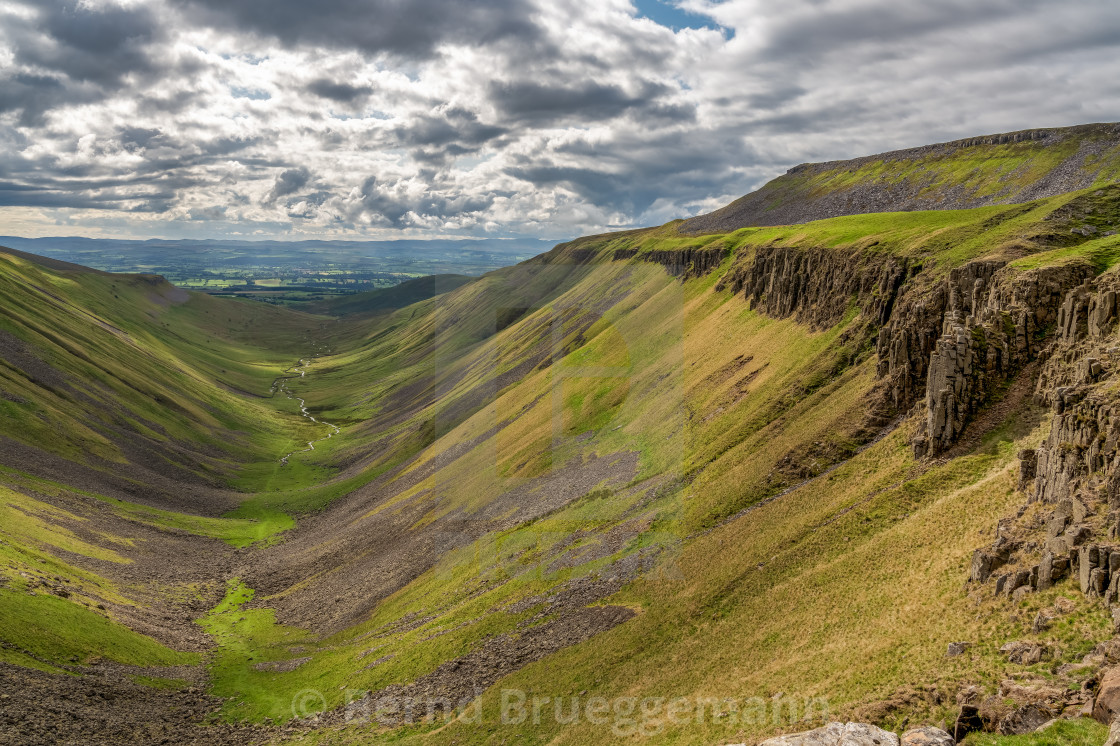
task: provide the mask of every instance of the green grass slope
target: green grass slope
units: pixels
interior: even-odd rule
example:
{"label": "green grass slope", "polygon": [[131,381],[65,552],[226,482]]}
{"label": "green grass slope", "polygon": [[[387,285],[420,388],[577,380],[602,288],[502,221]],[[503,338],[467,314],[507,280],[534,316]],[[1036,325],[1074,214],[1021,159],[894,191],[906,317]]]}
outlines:
{"label": "green grass slope", "polygon": [[1032,130],[973,138],[843,161],[803,164],[717,211],[686,220],[680,229],[687,234],[722,233],[744,227],[801,223],[844,215],[906,211],[956,209],[1020,203],[1120,181],[1120,124],[1093,124],[1074,127]]}
{"label": "green grass slope", "polygon": [[[1,430],[7,450],[0,480],[0,653],[5,661],[57,670],[103,658],[137,666],[205,663],[210,691],[223,698],[223,717],[257,723],[331,711],[303,743],[600,743],[641,737],[651,743],[743,742],[803,724],[782,707],[825,702],[832,717],[859,717],[896,729],[904,722],[941,722],[955,714],[955,691],[968,684],[993,692],[1003,678],[1049,679],[1113,635],[1107,611],[1064,585],[1013,602],[964,593],[971,551],[987,542],[997,520],[1019,506],[1015,453],[1043,439],[1046,412],[1028,405],[991,423],[954,458],[918,460],[911,449],[919,417],[886,420],[876,412],[878,324],[855,297],[823,326],[766,315],[730,282],[766,251],[824,252],[858,261],[904,260],[931,284],[970,260],[999,258],[1017,272],[1072,263],[1105,273],[1120,259],[1120,187],[1102,183],[1013,205],[849,215],[795,225],[742,227],[693,237],[677,221],[654,229],[588,237],[415,303],[337,318],[179,292],[153,277],[106,275],[0,252]],[[474,701],[453,718],[345,720],[346,703],[369,706],[388,696]],[[278,459],[324,431],[269,387],[301,357],[307,373],[285,383],[313,415],[341,432],[281,466]],[[1008,664],[998,647],[1010,639],[1043,639],[1059,651],[1057,659],[1032,666]],[[544,699],[539,717],[503,719],[503,689]],[[1060,596],[1074,609],[1058,625],[1033,633],[1030,621]],[[1046,154],[978,178],[1055,168]],[[190,618],[179,627],[156,625],[147,610],[165,608]],[[965,656],[945,659],[945,645],[956,640],[978,641]],[[191,646],[171,633],[188,627],[207,634]],[[736,702],[737,717],[716,716],[712,702]],[[1071,738],[1096,738],[1092,727],[1065,726]],[[1033,147],[1044,140],[1024,140],[969,147]],[[942,174],[932,162],[918,169],[931,185]],[[705,269],[681,264],[705,250]],[[608,703],[605,715],[587,713],[592,701]]]}
{"label": "green grass slope", "polygon": [[[209,622],[230,652],[214,669],[216,691],[231,698],[230,716],[287,718],[293,697],[310,688],[332,709],[363,692],[384,693],[423,677],[445,687],[449,668],[501,639],[528,635],[566,613],[550,599],[621,576],[586,603],[630,608],[635,617],[485,686],[480,699],[483,727],[468,718],[405,730],[395,736],[435,743],[491,743],[517,736],[528,742],[589,743],[613,737],[601,722],[525,721],[499,728],[503,688],[549,697],[732,699],[742,703],[784,692],[803,698],[827,697],[834,716],[866,714],[892,727],[908,716],[938,721],[951,715],[951,693],[968,682],[990,687],[1016,670],[997,653],[1002,642],[1027,636],[1035,612],[1065,592],[1079,611],[1051,635],[1072,661],[1112,634],[1106,612],[1063,587],[1010,608],[993,601],[979,611],[961,590],[971,554],[997,520],[1023,501],[1014,486],[1015,452],[1040,438],[1041,413],[1023,411],[990,432],[971,453],[943,463],[916,462],[908,445],[917,421],[905,420],[869,448],[868,403],[876,382],[873,328],[856,305],[832,328],[814,331],[792,319],[770,319],[718,284],[759,248],[779,246],[907,257],[935,278],[972,259],[999,257],[1025,269],[1076,260],[1104,272],[1120,257],[1120,214],[1113,190],[1090,189],[1015,206],[842,217],[798,226],[746,229],[697,239],[679,235],[676,226],[572,241],[542,258],[492,274],[431,302],[410,306],[346,334],[303,389],[313,410],[352,429],[332,453],[346,493],[308,529],[262,551]],[[792,724],[770,720],[670,724],[663,716],[649,726],[654,743],[738,742]],[[650,260],[659,252],[719,247],[726,257],[715,272],[681,281]],[[446,548],[412,560],[391,583],[377,578],[399,556],[413,557],[438,535]],[[986,640],[968,658],[946,664],[945,644],[958,639]],[[868,710],[904,691],[940,691],[895,710]],[[562,497],[555,475],[578,482],[582,473],[594,476],[573,498]],[[344,730],[353,743],[367,743],[381,727]],[[599,460],[624,463],[634,453],[632,466],[596,473]],[[396,554],[380,552],[391,528]],[[286,666],[258,671],[261,658]]]}

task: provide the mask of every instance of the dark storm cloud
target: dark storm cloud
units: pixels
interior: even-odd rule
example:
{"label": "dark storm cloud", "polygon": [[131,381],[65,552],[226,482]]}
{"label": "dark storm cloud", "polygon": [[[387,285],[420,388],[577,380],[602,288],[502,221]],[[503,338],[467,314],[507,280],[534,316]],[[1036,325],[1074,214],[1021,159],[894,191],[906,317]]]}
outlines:
{"label": "dark storm cloud", "polygon": [[308,84],[308,91],[320,97],[341,103],[354,103],[366,99],[373,92],[369,86],[356,86],[343,82],[339,82],[324,78],[320,78]]}
{"label": "dark storm cloud", "polygon": [[450,143],[463,143],[471,145],[479,145],[507,133],[508,128],[482,123],[475,112],[455,107],[437,115],[420,115],[413,119],[408,126],[400,126],[395,129],[396,136],[402,143],[420,146],[442,145]]}
{"label": "dark storm cloud", "polygon": [[510,37],[525,42],[538,38],[540,29],[531,20],[533,9],[529,3],[517,0],[339,0],[184,0],[172,0],[173,4],[183,9],[193,21],[222,29],[231,27],[275,38],[285,44],[358,49],[368,53],[384,52],[409,57],[428,57],[440,43],[465,42],[482,45]]}
{"label": "dark storm cloud", "polygon": [[296,193],[310,181],[312,176],[308,168],[302,167],[286,170],[277,176],[273,186],[265,198],[264,203],[271,204],[281,197]]}
{"label": "dark storm cloud", "polygon": [[0,111],[18,111],[25,127],[40,123],[47,112],[59,106],[96,102],[110,96],[126,75],[149,75],[160,69],[147,50],[149,45],[164,37],[154,12],[143,6],[128,8],[115,6],[93,7],[82,3],[46,0],[26,7],[33,9],[33,19],[10,14],[4,18],[3,34],[11,51],[15,68],[26,70],[0,79]]}
{"label": "dark storm cloud", "polygon": [[121,191],[109,189],[76,189],[67,185],[60,188],[48,188],[8,182],[0,182],[0,206],[55,207],[75,207],[93,209],[128,209],[135,203],[150,204],[154,201],[161,204],[170,204],[175,192],[163,190],[147,190],[140,192]]}
{"label": "dark storm cloud", "polygon": [[105,85],[115,83],[125,74],[151,70],[154,64],[144,48],[163,35],[153,11],[143,5],[127,8],[116,6],[92,7],[74,2],[50,2],[35,3],[41,14],[38,22],[43,36],[27,36],[17,48],[17,59],[61,72],[77,81],[90,81]]}
{"label": "dark storm cloud", "polygon": [[622,87],[590,81],[572,85],[557,85],[528,80],[490,85],[490,98],[503,115],[524,123],[545,124],[570,120],[591,121],[609,120],[635,110],[661,118],[684,120],[692,119],[695,114],[694,107],[668,104],[662,100],[676,92],[674,88],[662,83],[643,81],[635,94],[628,93]]}
{"label": "dark storm cloud", "polygon": [[633,215],[641,214],[670,191],[679,201],[688,202],[703,198],[742,179],[737,169],[741,164],[764,162],[754,151],[746,146],[734,130],[707,133],[702,139],[689,132],[672,132],[645,138],[612,142],[609,148],[580,139],[556,149],[557,153],[590,165],[576,166],[550,164],[540,157],[525,157],[522,162],[507,169],[509,175],[530,183],[537,189],[560,186],[573,192],[591,204]]}
{"label": "dark storm cloud", "polygon": [[808,12],[791,17],[791,22],[776,23],[759,46],[759,57],[770,60],[820,57],[832,51],[867,44],[888,54],[893,43],[913,44],[920,38],[962,28],[974,28],[985,23],[1013,17],[1049,5],[1048,0],[992,0],[980,3],[969,0],[931,0],[919,3],[867,3],[845,2],[803,4]]}

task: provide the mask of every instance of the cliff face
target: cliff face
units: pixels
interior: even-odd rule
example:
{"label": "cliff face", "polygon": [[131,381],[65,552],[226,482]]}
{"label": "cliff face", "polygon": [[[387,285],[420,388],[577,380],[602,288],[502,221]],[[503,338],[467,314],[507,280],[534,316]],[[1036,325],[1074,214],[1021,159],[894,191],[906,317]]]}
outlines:
{"label": "cliff face", "polygon": [[636,257],[641,260],[662,265],[671,276],[686,279],[705,275],[717,269],[728,255],[728,250],[721,246],[714,247],[691,247],[678,250],[655,250],[639,254],[638,249],[617,249],[612,255],[613,260],[620,261],[631,259]]}
{"label": "cliff face", "polygon": [[1049,431],[1039,448],[1020,452],[1020,486],[1025,502],[1018,515],[1002,522],[994,545],[976,551],[970,580],[979,584],[993,579],[993,592],[1018,596],[1045,589],[1070,575],[1083,593],[1112,605],[1120,600],[1120,390],[1120,354],[1116,297],[1120,286],[1120,274],[1110,272],[1099,277],[1086,279],[1066,293],[1057,312],[1055,337],[1036,384],[1035,399],[1051,413]]}
{"label": "cliff face", "polygon": [[716,289],[730,288],[735,293],[744,292],[752,307],[774,318],[793,317],[815,329],[829,328],[839,322],[851,310],[858,310],[864,318],[880,324],[889,319],[901,286],[911,273],[908,260],[884,254],[863,255],[859,253],[824,249],[801,249],[781,247],[759,247],[751,258],[731,270]]}
{"label": "cliff face", "polygon": [[918,456],[938,456],[954,444],[974,415],[984,407],[1000,387],[1041,354],[1051,330],[1063,319],[1102,313],[1070,295],[1093,271],[1086,262],[1023,271],[998,260],[973,261],[941,277],[906,259],[889,255],[820,249],[761,247],[731,269],[716,288],[743,294],[755,309],[774,318],[792,317],[818,330],[832,327],[854,310],[864,322],[859,331],[875,340],[881,396],[887,408],[897,416],[921,405],[925,415],[913,448]]}

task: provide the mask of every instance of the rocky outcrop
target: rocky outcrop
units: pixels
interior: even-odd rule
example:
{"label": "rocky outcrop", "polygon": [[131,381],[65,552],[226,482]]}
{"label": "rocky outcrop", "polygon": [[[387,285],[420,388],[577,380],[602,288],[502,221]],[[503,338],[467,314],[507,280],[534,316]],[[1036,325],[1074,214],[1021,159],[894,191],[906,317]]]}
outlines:
{"label": "rocky outcrop", "polygon": [[662,265],[671,276],[686,279],[703,276],[717,269],[730,252],[723,245],[709,247],[690,247],[677,250],[657,250],[641,253],[636,249],[618,249],[613,252],[612,259],[616,261],[628,260],[633,258]]}
{"label": "rocky outcrop", "polygon": [[[1035,323],[1042,329],[1053,307],[1054,332],[1045,353],[1035,391],[1035,400],[1051,409],[1049,431],[1038,448],[1021,451],[1017,484],[1027,500],[1018,518],[1001,520],[995,543],[974,553],[969,580],[982,585],[993,579],[994,594],[1018,597],[1071,579],[1081,593],[1110,605],[1120,603],[1120,386],[1119,305],[1120,273],[1110,272],[1095,278],[1084,277],[1089,270],[1068,265],[1055,271],[1026,298],[1044,301],[1034,308]],[[1026,348],[1006,351],[1021,358],[1031,355],[1029,327]],[[1072,283],[1056,306],[1051,302],[1062,286]],[[1042,509],[1027,510],[1031,503],[1042,504]]]}
{"label": "rocky outcrop", "polygon": [[899,298],[896,311],[878,333],[879,376],[884,380],[887,398],[897,411],[907,411],[915,402],[924,400],[926,416],[923,430],[914,443],[917,456],[939,455],[954,443],[975,413],[989,400],[994,390],[1038,356],[1044,347],[1048,331],[1056,324],[1065,295],[1092,272],[1088,264],[1071,264],[1025,271],[994,261],[975,261],[951,270],[946,279],[913,286]]}
{"label": "rocky outcrop", "polygon": [[907,259],[884,254],[826,249],[806,249],[770,246],[757,248],[753,256],[732,269],[716,289],[730,288],[734,293],[743,292],[753,308],[773,318],[793,317],[817,330],[826,329],[841,321],[850,310],[858,309],[865,319],[877,326],[887,323],[903,282],[921,267],[911,268]]}
{"label": "rocky outcrop", "polygon": [[841,723],[835,722],[811,731],[772,738],[763,742],[758,746],[899,746],[900,740],[898,736],[873,725],[860,723]]}

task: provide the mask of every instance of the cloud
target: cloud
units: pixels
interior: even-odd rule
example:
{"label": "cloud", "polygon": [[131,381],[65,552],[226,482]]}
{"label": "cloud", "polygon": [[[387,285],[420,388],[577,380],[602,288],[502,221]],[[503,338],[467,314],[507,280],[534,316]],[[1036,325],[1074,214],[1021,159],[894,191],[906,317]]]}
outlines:
{"label": "cloud", "polygon": [[688,23],[659,24],[660,6],[626,0],[324,0],[9,0],[0,3],[0,215],[54,234],[59,223],[79,230],[198,235],[200,230],[300,234],[307,236],[538,235],[555,238],[665,220],[714,208],[800,162],[851,156],[989,132],[1120,119],[1120,6],[1110,0],[942,0],[905,4],[881,0],[681,0]]}
{"label": "cloud", "polygon": [[305,167],[301,167],[285,170],[277,176],[274,185],[265,198],[264,203],[271,204],[281,197],[293,194],[302,189],[312,178],[311,172]]}
{"label": "cloud", "polygon": [[324,47],[334,49],[356,49],[369,54],[387,53],[409,57],[429,57],[441,43],[487,44],[501,39],[514,38],[522,42],[534,40],[538,30],[531,20],[532,5],[516,0],[488,0],[484,2],[466,2],[455,0],[323,0],[313,3],[301,0],[173,0],[193,22],[223,29],[232,26],[240,30],[273,38],[289,46]]}
{"label": "cloud", "polygon": [[646,80],[640,81],[633,93],[629,93],[620,86],[589,81],[560,85],[532,80],[523,80],[510,83],[491,83],[489,97],[503,116],[525,123],[552,125],[573,120],[586,123],[612,119],[635,111],[644,116],[682,120],[692,119],[695,115],[694,106],[666,104],[663,100],[671,97],[679,89],[664,83]]}
{"label": "cloud", "polygon": [[343,82],[339,82],[323,78],[319,78],[309,83],[307,87],[308,91],[319,97],[342,103],[353,103],[367,98],[373,92],[369,86],[356,86]]}

